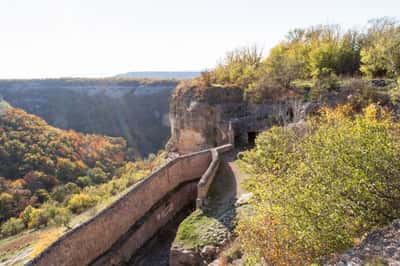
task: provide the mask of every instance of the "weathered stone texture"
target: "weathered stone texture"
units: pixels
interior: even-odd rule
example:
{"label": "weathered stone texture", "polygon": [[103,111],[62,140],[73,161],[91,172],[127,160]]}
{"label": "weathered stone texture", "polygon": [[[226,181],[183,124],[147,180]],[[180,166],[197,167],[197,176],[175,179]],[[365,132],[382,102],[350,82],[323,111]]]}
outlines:
{"label": "weathered stone texture", "polygon": [[216,87],[204,88],[200,93],[196,93],[196,88],[181,88],[178,86],[170,104],[171,137],[166,147],[168,151],[182,154],[219,146],[239,140],[246,144],[248,132],[259,132],[268,129],[272,125],[281,123],[285,124],[297,121],[305,117],[307,104],[298,99],[289,99],[280,102],[278,101],[267,100],[262,103],[252,103],[243,99],[243,90],[239,88],[234,88]]}

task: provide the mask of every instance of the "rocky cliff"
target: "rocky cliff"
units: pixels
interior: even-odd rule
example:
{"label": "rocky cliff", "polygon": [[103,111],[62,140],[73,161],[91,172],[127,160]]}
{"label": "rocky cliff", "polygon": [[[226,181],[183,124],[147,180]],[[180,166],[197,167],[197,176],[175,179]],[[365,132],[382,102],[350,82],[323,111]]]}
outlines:
{"label": "rocky cliff", "polygon": [[303,118],[310,105],[305,103],[298,99],[287,99],[284,101],[277,101],[267,100],[261,103],[254,103],[244,100],[244,90],[233,87],[215,87],[200,88],[195,86],[191,86],[188,82],[182,82],[176,89],[171,99],[170,108],[171,137],[166,145],[166,149],[171,152],[186,153],[230,143],[235,143],[236,145],[247,144],[251,144],[258,132],[265,130],[274,124],[295,122]]}

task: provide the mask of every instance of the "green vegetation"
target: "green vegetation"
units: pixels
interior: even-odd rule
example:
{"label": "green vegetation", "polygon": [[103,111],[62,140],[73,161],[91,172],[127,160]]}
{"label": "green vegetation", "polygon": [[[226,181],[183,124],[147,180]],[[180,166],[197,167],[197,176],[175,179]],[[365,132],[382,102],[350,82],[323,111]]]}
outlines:
{"label": "green vegetation", "polygon": [[22,231],[25,227],[23,220],[18,218],[14,218],[12,217],[3,224],[1,228],[1,234],[5,236],[15,235],[16,234]]}
{"label": "green vegetation", "polygon": [[219,238],[218,234],[220,230],[224,234],[226,230],[225,226],[215,217],[204,214],[201,210],[197,210],[194,212],[180,224],[178,233],[175,241],[178,242],[188,249],[193,249],[200,248],[206,245],[211,244],[218,245]]}
{"label": "green vegetation", "polygon": [[334,110],[323,109],[319,115],[309,120],[306,127],[306,133],[301,133],[289,128],[275,127],[258,136],[255,149],[243,152],[240,162],[244,170],[251,176],[246,182],[247,189],[254,193],[255,215],[241,221],[238,229],[239,239],[246,253],[249,264],[264,263],[275,265],[303,265],[318,261],[322,257],[333,252],[342,251],[352,246],[356,240],[375,227],[383,226],[400,216],[399,202],[400,198],[400,163],[398,159],[400,148],[400,124],[396,122],[390,113],[374,105],[366,107],[362,114],[354,114],[351,106],[345,105]]}
{"label": "green vegetation", "polygon": [[[254,193],[255,214],[245,219],[240,219],[237,227],[238,241],[233,243],[244,251],[246,263],[250,265],[304,265],[321,262],[325,256],[334,252],[340,252],[352,246],[371,229],[387,224],[400,215],[399,164],[398,160],[400,147],[399,124],[393,116],[377,105],[392,109],[399,105],[400,93],[400,24],[393,19],[383,18],[370,21],[365,30],[353,30],[343,31],[338,25],[324,25],[291,31],[284,40],[274,47],[265,59],[257,48],[242,48],[231,53],[214,69],[204,73],[198,78],[177,88],[177,95],[188,90],[199,99],[210,90],[217,90],[222,87],[244,90],[244,100],[256,102],[271,100],[277,101],[293,98],[330,104],[348,103],[333,110],[323,109],[320,114],[310,118],[304,130],[276,127],[258,136],[255,149],[243,153],[240,161],[243,168],[251,176],[246,182],[247,191]],[[175,241],[186,247],[196,249],[208,244],[216,244],[206,231],[210,228],[218,228],[219,216],[212,213],[219,208],[213,205],[210,211],[202,212],[196,211],[181,224]]]}
{"label": "green vegetation", "polygon": [[301,80],[312,80],[311,93],[312,97],[319,98],[338,89],[338,77],[356,77],[362,75],[368,78],[386,78],[397,79],[400,74],[400,27],[398,22],[393,19],[383,18],[370,21],[366,30],[352,30],[344,31],[337,25],[321,25],[305,29],[296,29],[288,33],[287,37],[271,50],[268,57],[263,59],[260,52],[255,48],[243,48],[230,53],[226,57],[214,70],[202,73],[201,77],[194,82],[200,87],[215,85],[233,87],[239,87],[245,90],[247,98],[254,101],[270,98],[278,99],[287,96],[306,93],[303,88],[295,86]]}
{"label": "green vegetation", "polygon": [[368,30],[367,35],[369,37],[364,40],[365,44],[361,52],[361,60],[362,64],[361,69],[362,73],[370,77],[389,77],[394,78],[399,77],[400,73],[400,28],[398,22],[385,18],[384,19],[374,20]]}

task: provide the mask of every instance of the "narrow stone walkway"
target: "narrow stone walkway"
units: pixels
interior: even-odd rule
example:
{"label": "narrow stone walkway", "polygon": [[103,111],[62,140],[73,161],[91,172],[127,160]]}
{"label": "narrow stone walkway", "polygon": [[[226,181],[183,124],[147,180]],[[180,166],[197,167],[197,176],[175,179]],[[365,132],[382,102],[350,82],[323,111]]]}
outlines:
{"label": "narrow stone walkway", "polygon": [[242,173],[235,161],[237,155],[239,151],[235,149],[223,155],[222,156],[220,166],[215,177],[210,189],[209,196],[209,207],[214,208],[218,206],[225,207],[239,199],[245,192],[242,185],[242,181],[247,177]]}

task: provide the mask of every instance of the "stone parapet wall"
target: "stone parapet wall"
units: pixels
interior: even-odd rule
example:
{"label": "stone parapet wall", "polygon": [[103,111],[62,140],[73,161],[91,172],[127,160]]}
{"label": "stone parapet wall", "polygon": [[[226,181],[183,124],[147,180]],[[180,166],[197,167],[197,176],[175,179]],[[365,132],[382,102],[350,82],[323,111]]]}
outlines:
{"label": "stone parapet wall", "polygon": [[[105,254],[124,236],[129,233],[130,237],[127,241],[132,244],[135,240],[140,239],[136,246],[122,246],[122,251],[112,258],[112,266],[123,261],[142,244],[152,237],[157,230],[161,228],[174,212],[179,211],[174,206],[182,205],[189,198],[190,185],[175,197],[171,198],[172,205],[166,205],[154,210],[154,206],[165,198],[170,197],[169,193],[183,184],[198,180],[208,168],[212,160],[211,151],[206,150],[179,157],[169,162],[157,171],[153,173],[147,178],[131,187],[129,191],[108,207],[91,219],[68,232],[31,261],[27,265],[55,265],[59,266],[66,265],[87,265],[99,260],[101,256]],[[130,232],[132,226],[146,215],[150,216],[135,233]]]}
{"label": "stone parapet wall", "polygon": [[202,208],[207,205],[207,198],[210,187],[213,182],[219,167],[220,163],[220,155],[232,149],[234,145],[230,144],[225,144],[227,145],[220,146],[211,150],[212,160],[209,166],[205,172],[202,176],[197,186],[197,191],[198,191],[197,195],[196,206],[198,208]]}
{"label": "stone parapet wall", "polygon": [[91,265],[96,266],[120,265],[122,261],[124,265],[131,259],[142,246],[164,226],[189,204],[195,201],[196,197],[197,184],[197,180],[191,182],[185,183],[181,185],[160,201],[141,219],[130,227],[131,228],[111,249],[94,261]]}

